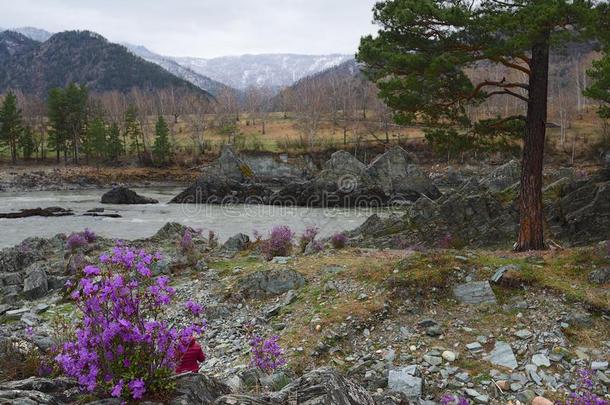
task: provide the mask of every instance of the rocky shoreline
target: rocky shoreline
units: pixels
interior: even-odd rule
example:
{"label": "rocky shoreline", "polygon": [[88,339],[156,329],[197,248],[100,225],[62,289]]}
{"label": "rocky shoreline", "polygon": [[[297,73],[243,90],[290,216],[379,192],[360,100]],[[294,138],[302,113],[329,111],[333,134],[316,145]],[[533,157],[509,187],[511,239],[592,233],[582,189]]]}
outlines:
{"label": "rocky shoreline", "polygon": [[[526,255],[509,255],[505,252],[434,249],[429,251],[361,249],[336,250],[327,247],[320,253],[276,258],[270,262],[261,257],[259,245],[237,235],[221,246],[191,230],[199,257],[195,260],[180,251],[180,240],[188,229],[178,224],[167,224],[152,238],[129,242],[130,246],[161,252],[164,258],[154,273],[170,275],[176,291],[176,304],[164,315],[179,325],[185,321],[178,307],[189,298],[205,304],[208,327],[202,342],[208,355],[199,375],[181,377],[172,404],[282,404],[295,398],[314,404],[438,404],[442,395],[449,393],[466,398],[470,403],[529,404],[538,396],[559,399],[572,391],[580,369],[592,369],[595,393],[609,396],[610,311],[608,241],[588,248]],[[48,239],[30,238],[19,245],[0,251],[0,324],[0,342],[13,342],[20,348],[47,353],[55,343],[54,319],[59,316],[73,323],[75,310],[63,291],[65,282],[74,277],[75,258],[91,263],[116,242],[99,238],[74,250],[68,247],[65,234]],[[76,402],[83,395],[73,381],[60,378],[36,378],[0,383],[0,399],[5,403],[55,404]],[[244,325],[253,323],[263,335],[280,334],[290,363],[270,376],[259,374],[247,365],[248,340]],[[103,398],[98,404],[121,402]],[[257,394],[255,386],[267,388]],[[561,290],[568,276],[567,289]]]}

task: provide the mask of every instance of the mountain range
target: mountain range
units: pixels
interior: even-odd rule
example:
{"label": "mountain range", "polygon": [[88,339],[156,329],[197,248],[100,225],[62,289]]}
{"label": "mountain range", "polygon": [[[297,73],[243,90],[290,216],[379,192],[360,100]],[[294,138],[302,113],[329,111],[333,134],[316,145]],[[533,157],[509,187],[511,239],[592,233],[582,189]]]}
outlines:
{"label": "mountain range", "polygon": [[19,89],[23,92],[44,95],[53,87],[62,87],[72,82],[86,85],[91,91],[102,92],[116,90],[124,93],[136,87],[145,91],[172,88],[208,96],[207,92],[178,77],[173,75],[157,65],[146,61],[130,52],[124,47],[110,42],[98,34],[88,31],[66,31],[52,35],[45,42],[39,42],[17,32],[11,31],[0,32],[0,92],[10,89]]}
{"label": "mountain range", "polygon": [[[172,74],[193,84],[215,95],[224,90],[238,89],[243,91],[249,87],[266,87],[277,90],[295,83],[302,78],[341,64],[354,58],[352,55],[333,54],[329,55],[271,54],[229,56],[205,59],[194,57],[174,57],[161,55],[154,52],[141,45],[122,43],[130,52],[149,62],[156,64]],[[33,27],[18,27],[10,30],[19,33],[30,39],[43,43],[51,38],[53,34],[47,31]]]}

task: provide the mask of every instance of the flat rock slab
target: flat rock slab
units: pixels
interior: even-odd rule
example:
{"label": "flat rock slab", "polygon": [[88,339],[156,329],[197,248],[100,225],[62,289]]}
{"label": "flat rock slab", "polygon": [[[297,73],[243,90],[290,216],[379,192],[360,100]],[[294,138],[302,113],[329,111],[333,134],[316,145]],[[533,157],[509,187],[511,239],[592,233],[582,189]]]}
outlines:
{"label": "flat rock slab", "polygon": [[496,303],[496,299],[492,289],[488,281],[481,281],[477,282],[472,282],[458,285],[453,288],[454,295],[459,302],[465,304],[474,304],[474,305],[486,303]]}
{"label": "flat rock slab", "polygon": [[417,398],[421,396],[423,391],[423,378],[419,377],[418,374],[417,366],[413,365],[390,370],[389,369],[388,380],[388,388],[397,391],[402,392],[410,398]]}
{"label": "flat rock slab", "polygon": [[517,361],[511,347],[508,343],[501,341],[497,341],[494,348],[486,359],[493,364],[511,369],[516,369],[518,365]]}

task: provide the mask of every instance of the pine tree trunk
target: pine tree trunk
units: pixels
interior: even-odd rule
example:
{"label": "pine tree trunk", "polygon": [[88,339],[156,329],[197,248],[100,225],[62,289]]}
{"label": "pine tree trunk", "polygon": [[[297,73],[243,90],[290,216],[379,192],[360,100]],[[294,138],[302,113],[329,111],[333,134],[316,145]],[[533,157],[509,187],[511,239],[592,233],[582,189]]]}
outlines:
{"label": "pine tree trunk", "polygon": [[520,226],[518,240],[515,247],[517,251],[539,250],[545,248],[543,231],[544,223],[542,201],[542,174],[547,114],[549,62],[549,37],[548,32],[543,38],[533,46],[530,65],[529,96],[522,162],[522,167],[519,202],[520,214]]}

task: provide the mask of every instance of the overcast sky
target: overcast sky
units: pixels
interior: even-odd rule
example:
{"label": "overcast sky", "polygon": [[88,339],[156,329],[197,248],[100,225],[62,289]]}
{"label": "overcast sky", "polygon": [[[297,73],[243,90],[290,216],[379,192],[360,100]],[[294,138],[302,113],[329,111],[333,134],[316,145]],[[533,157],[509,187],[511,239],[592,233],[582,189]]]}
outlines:
{"label": "overcast sky", "polygon": [[374,0],[0,0],[0,27],[7,28],[25,26],[33,26],[53,32],[76,29],[88,29],[99,33],[114,42],[127,42],[145,46],[156,52],[167,55],[209,57],[250,53],[292,53],[315,54],[340,53],[350,54],[355,53],[360,36],[376,31],[371,22]]}

